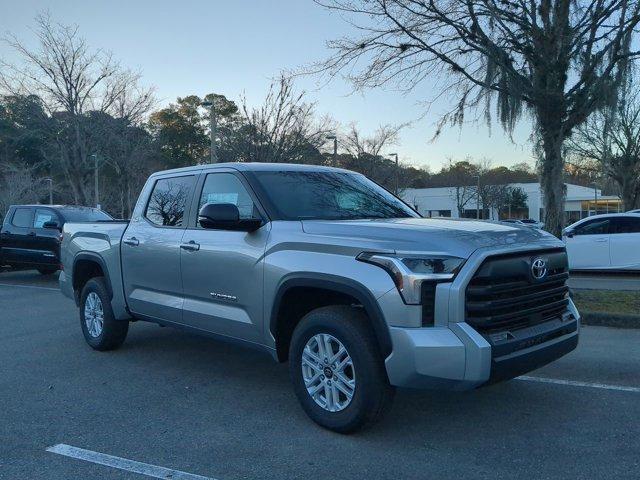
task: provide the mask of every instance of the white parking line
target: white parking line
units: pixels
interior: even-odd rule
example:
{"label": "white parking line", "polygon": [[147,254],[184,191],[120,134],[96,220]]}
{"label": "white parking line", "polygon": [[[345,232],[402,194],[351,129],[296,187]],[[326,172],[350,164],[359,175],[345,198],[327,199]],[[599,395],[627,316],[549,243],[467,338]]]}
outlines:
{"label": "white parking line", "polygon": [[57,288],[47,287],[36,286],[30,285],[22,285],[8,284],[0,283],[0,286],[8,287],[23,288],[39,289],[53,291],[61,291]]}
{"label": "white parking line", "polygon": [[542,383],[556,384],[559,385],[581,387],[594,388],[608,390],[631,392],[640,393],[640,387],[605,384],[560,379],[526,376],[522,376],[515,378],[518,380]]}
{"label": "white parking line", "polygon": [[211,478],[154,465],[105,454],[71,446],[64,444],[57,444],[46,449],[46,451],[57,454],[85,461],[118,469],[143,475],[154,478],[177,480],[216,480]]}

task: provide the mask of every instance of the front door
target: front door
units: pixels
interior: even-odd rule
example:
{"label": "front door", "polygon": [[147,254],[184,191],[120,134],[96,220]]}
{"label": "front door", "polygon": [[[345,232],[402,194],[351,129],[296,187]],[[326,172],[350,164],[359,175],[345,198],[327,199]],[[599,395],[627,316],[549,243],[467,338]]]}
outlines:
{"label": "front door", "polygon": [[609,268],[610,264],[610,250],[609,239],[610,217],[604,218],[595,218],[581,224],[572,232],[572,236],[566,239],[567,252],[571,269],[588,269]]}
{"label": "front door", "polygon": [[15,265],[29,265],[37,262],[38,255],[37,250],[33,249],[33,242],[35,233],[32,227],[34,207],[16,207],[11,216],[4,223],[1,234],[2,242],[2,259],[4,263]]}
{"label": "front door", "polygon": [[123,236],[121,250],[124,288],[128,304],[133,313],[165,321],[178,323],[182,321],[183,294],[180,267],[180,246],[197,178],[197,174],[163,177],[156,180],[152,187],[147,204],[143,206],[137,206],[132,219]]}
{"label": "front door", "polygon": [[45,223],[54,222],[61,226],[62,224],[61,219],[54,210],[43,207],[41,208],[36,208],[33,224],[33,229],[35,236],[33,245],[39,256],[38,263],[47,266],[58,268],[60,262],[59,258],[60,254],[60,230],[53,228],[44,228]]}
{"label": "front door", "polygon": [[[249,341],[259,342],[262,336],[263,306],[263,259],[270,228],[269,222],[253,233],[199,228],[195,220],[185,231],[182,245],[193,245],[192,249],[183,249],[181,253],[181,264],[184,294],[184,323],[196,328]],[[233,203],[239,208],[240,218],[266,218],[258,205],[249,187],[238,173],[232,172],[209,173],[203,180],[199,195],[198,210],[207,203]]]}

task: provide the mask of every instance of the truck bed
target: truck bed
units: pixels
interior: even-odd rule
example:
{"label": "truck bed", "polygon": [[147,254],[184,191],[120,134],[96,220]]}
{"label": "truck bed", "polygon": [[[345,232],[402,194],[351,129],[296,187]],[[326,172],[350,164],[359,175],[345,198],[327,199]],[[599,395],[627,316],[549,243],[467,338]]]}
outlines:
{"label": "truck bed", "polygon": [[72,283],[66,279],[71,277],[74,269],[78,266],[78,262],[87,261],[96,261],[101,265],[108,284],[111,288],[113,297],[112,304],[116,317],[124,318],[128,315],[123,292],[120,252],[121,240],[130,221],[124,220],[114,220],[89,223],[66,223],[63,228],[63,238],[61,248],[61,259],[63,267],[59,280],[61,290],[67,296],[75,298]]}

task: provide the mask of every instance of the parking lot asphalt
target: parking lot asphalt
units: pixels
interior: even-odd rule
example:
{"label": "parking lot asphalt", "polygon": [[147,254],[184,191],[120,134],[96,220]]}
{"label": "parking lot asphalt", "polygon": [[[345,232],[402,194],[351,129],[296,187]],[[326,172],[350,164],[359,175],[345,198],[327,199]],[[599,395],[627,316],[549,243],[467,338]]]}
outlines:
{"label": "parking lot asphalt", "polygon": [[380,425],[356,435],[343,436],[323,430],[305,417],[290,387],[286,365],[275,364],[266,355],[166,328],[140,323],[132,323],[128,339],[120,350],[104,353],[94,352],[83,341],[75,305],[56,290],[55,278],[40,278],[36,272],[0,273],[0,479],[149,478],[137,473],[49,452],[46,448],[63,444],[151,465],[137,470],[161,478],[210,478],[218,480],[328,478],[350,479],[501,478],[638,478],[640,467],[640,331],[584,327],[578,350],[549,366],[529,374],[530,379],[512,381],[465,393],[398,391],[392,411]]}

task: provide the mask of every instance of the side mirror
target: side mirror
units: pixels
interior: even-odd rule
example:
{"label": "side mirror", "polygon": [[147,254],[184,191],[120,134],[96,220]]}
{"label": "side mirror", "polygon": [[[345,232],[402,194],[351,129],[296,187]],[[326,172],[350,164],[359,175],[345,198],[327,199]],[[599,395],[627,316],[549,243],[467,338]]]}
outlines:
{"label": "side mirror", "polygon": [[198,217],[198,222],[201,227],[207,229],[213,229],[251,232],[256,230],[261,227],[263,223],[261,219],[240,219],[238,207],[233,204],[214,204],[210,203],[203,206],[200,211]]}
{"label": "side mirror", "polygon": [[568,238],[573,238],[575,234],[574,233],[572,230],[566,230],[564,233],[564,235]]}
{"label": "side mirror", "polygon": [[43,224],[43,228],[48,229],[62,230],[61,229],[61,227],[58,222],[54,221],[48,221]]}

